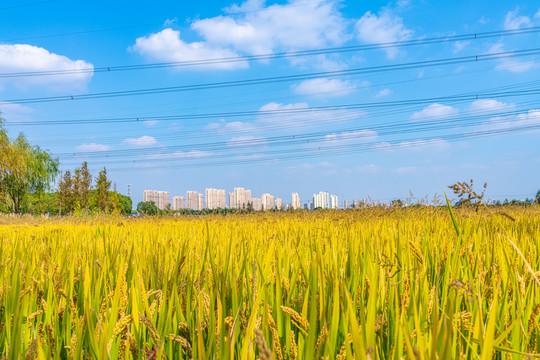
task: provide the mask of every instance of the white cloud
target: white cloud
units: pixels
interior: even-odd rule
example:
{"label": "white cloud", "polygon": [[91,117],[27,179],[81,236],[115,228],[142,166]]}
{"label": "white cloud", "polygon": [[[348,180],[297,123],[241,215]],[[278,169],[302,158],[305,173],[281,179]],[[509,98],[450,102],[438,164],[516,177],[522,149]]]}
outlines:
{"label": "white cloud", "polygon": [[397,144],[396,147],[399,149],[410,149],[415,151],[419,151],[426,152],[426,147],[428,147],[430,151],[447,151],[450,147],[450,143],[442,138],[431,139],[427,140],[421,139],[409,141],[404,141]]}
{"label": "white cloud", "polygon": [[240,137],[235,137],[230,140],[227,142],[227,146],[232,147],[253,146],[266,146],[267,144],[266,138],[253,136],[238,136]]}
{"label": "white cloud", "polygon": [[371,130],[361,130],[357,131],[345,132],[329,134],[324,137],[325,142],[339,142],[339,144],[348,143],[366,143],[374,141],[378,136],[378,132]]}
{"label": "white cloud", "polygon": [[339,80],[340,79],[319,78],[302,81],[300,84],[293,85],[292,88],[295,93],[301,95],[326,97],[333,96],[343,96],[349,94],[355,90],[356,86],[349,81]]}
{"label": "white cloud", "polygon": [[[151,60],[157,61],[176,62],[190,62],[199,60],[216,59],[234,57],[239,57],[238,53],[226,48],[212,46],[205,42],[198,42],[186,43],[180,37],[180,32],[169,28],[167,28],[158,33],[136,39],[136,43],[130,49],[142,55]],[[195,66],[190,66],[189,69],[229,69],[244,68],[248,67],[247,61],[237,61],[235,62],[218,62]]]}
{"label": "white cloud", "polygon": [[177,151],[165,153],[156,153],[145,155],[144,154],[143,158],[154,159],[197,159],[211,157],[215,154],[214,153],[205,151],[197,150],[192,150],[190,151]]}
{"label": "white cloud", "polygon": [[528,126],[535,126],[540,125],[540,109],[533,109],[526,112],[511,118],[505,118],[498,116],[492,118],[487,122],[482,125],[482,130],[505,129],[517,127]]}
{"label": "white cloud", "polygon": [[152,119],[144,121],[144,124],[149,127],[152,127],[156,125],[159,121],[154,119]]}
{"label": "white cloud", "polygon": [[[506,57],[501,59],[495,69],[500,70],[505,70],[514,73],[519,73],[526,72],[538,66],[533,60],[522,61]],[[498,53],[505,52],[504,45],[500,43],[495,44],[488,49],[488,54]]]}
{"label": "white cloud", "polygon": [[420,111],[415,112],[411,115],[410,119],[414,121],[427,121],[444,118],[458,114],[459,110],[450,106],[435,103],[426,107]]}
{"label": "white cloud", "polygon": [[[388,10],[382,10],[378,15],[374,14],[369,11],[364,14],[357,22],[355,26],[357,33],[357,38],[366,43],[386,43],[406,40],[410,38],[413,32],[405,27],[402,18],[392,13]],[[392,58],[396,56],[398,52],[397,48],[387,48],[386,51],[389,58]]]}
{"label": "white cloud", "polygon": [[457,53],[460,52],[469,45],[470,45],[471,42],[469,41],[456,41],[454,44],[454,46],[453,53]]}
{"label": "white cloud", "polygon": [[[349,37],[346,32],[347,22],[338,11],[336,3],[322,0],[310,3],[295,4],[294,2],[283,5],[276,4],[265,7],[264,2],[248,0],[239,6],[235,5],[225,9],[229,14],[236,13],[234,16],[224,15],[192,21],[191,30],[200,36],[200,41],[190,42],[181,39],[179,31],[169,29],[137,39],[135,45],[131,48],[150,59],[162,61],[189,61],[210,58],[235,57],[241,54],[253,55],[260,54],[334,46],[343,44]],[[246,61],[205,65],[205,68],[224,69],[234,69],[248,66]],[[251,9],[249,10],[233,11],[231,9]]]}
{"label": "white cloud", "polygon": [[535,19],[540,19],[540,7],[539,9],[534,16]]}
{"label": "white cloud", "polygon": [[520,61],[516,60],[504,59],[501,64],[497,65],[496,68],[498,70],[506,70],[513,73],[521,73],[526,72],[538,66],[537,65],[534,61],[531,60],[527,61]]}
{"label": "white cloud", "polygon": [[112,149],[110,146],[102,144],[94,143],[85,143],[76,147],[76,151],[85,152],[107,151]]}
{"label": "white cloud", "polygon": [[374,96],[377,98],[381,98],[392,94],[392,90],[388,89],[384,89],[380,91]]}
{"label": "white cloud", "polygon": [[203,37],[208,43],[221,46],[227,46],[248,54],[259,54],[270,53],[276,50],[284,51],[317,48],[329,45],[343,44],[348,39],[346,32],[346,22],[336,8],[336,3],[321,0],[311,3],[304,3],[300,6],[295,6],[295,1],[285,5],[274,4],[264,8],[264,2],[246,1],[240,8],[250,8],[249,12],[237,17],[221,16],[195,21],[191,27]]}
{"label": "white cloud", "polygon": [[252,154],[243,154],[237,155],[234,157],[235,159],[244,160],[255,160],[264,158],[266,155],[263,153],[256,153]]}
{"label": "white cloud", "polygon": [[0,118],[3,118],[7,122],[23,122],[32,120],[31,116],[34,112],[34,109],[23,105],[4,102],[0,102]]}
{"label": "white cloud", "polygon": [[338,108],[319,109],[315,108],[310,108],[306,102],[286,104],[271,102],[260,107],[258,113],[251,122],[243,122],[239,121],[227,122],[224,120],[208,124],[204,129],[215,131],[223,135],[232,133],[233,134],[274,130],[278,129],[283,130],[291,128],[293,132],[295,128],[306,127],[328,123],[346,122],[357,119],[365,115],[365,112],[358,110],[350,110]]}
{"label": "white cloud", "polygon": [[468,109],[475,112],[485,113],[501,111],[507,110],[512,108],[516,105],[512,104],[508,104],[494,99],[478,99],[471,103]]}
{"label": "white cloud", "polygon": [[157,141],[154,137],[146,135],[145,135],[138,138],[127,138],[121,143],[126,144],[132,146],[144,147],[153,145],[157,143]]}
{"label": "white cloud", "polygon": [[[0,73],[36,72],[57,70],[70,71],[74,73],[59,75],[37,76],[5,78],[0,79],[0,83],[8,83],[20,88],[24,89],[35,86],[46,87],[56,90],[77,89],[84,89],[92,77],[94,68],[92,64],[82,60],[72,60],[65,56],[52,53],[45,49],[40,47],[24,44],[16,44],[12,45],[0,44]],[[88,70],[88,72],[79,72],[82,70]]]}
{"label": "white cloud", "polygon": [[450,149],[450,143],[442,138],[436,138],[427,140],[421,139],[406,141],[401,142],[392,144],[388,142],[382,142],[377,144],[372,147],[376,150],[382,150],[391,152],[398,151],[407,151],[427,153],[436,152],[442,152],[446,151]]}
{"label": "white cloud", "polygon": [[518,29],[522,27],[526,27],[530,25],[531,21],[529,17],[527,16],[520,16],[518,15],[519,11],[519,8],[517,8],[512,11],[507,12],[506,17],[505,15],[504,28],[505,30],[509,30]]}

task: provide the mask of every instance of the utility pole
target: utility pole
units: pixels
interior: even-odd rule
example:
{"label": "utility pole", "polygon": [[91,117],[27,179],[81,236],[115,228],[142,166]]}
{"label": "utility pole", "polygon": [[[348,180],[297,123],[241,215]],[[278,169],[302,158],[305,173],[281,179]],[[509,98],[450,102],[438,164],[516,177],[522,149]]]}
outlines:
{"label": "utility pole", "polygon": [[127,184],[127,196],[130,197],[131,195],[131,184]]}

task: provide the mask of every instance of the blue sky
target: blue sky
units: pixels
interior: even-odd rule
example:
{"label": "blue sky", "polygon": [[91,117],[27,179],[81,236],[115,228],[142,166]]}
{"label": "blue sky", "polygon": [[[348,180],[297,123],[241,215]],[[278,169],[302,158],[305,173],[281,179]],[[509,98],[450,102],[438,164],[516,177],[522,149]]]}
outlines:
{"label": "blue sky", "polygon": [[[441,194],[449,184],[468,179],[488,183],[487,196],[494,199],[533,197],[540,186],[540,148],[539,144],[540,104],[537,92],[540,71],[539,52],[519,53],[539,47],[540,31],[514,34],[510,31],[540,26],[540,9],[537,2],[488,1],[430,2],[420,1],[372,2],[298,0],[294,1],[201,2],[161,1],[149,6],[148,2],[83,2],[22,0],[14,5],[0,4],[0,110],[12,137],[22,130],[32,141],[60,157],[63,169],[72,169],[86,159],[95,173],[105,165],[120,192],[125,193],[129,182],[135,203],[141,201],[143,189],[167,190],[173,196],[210,187],[232,190],[235,186],[250,188],[256,197],[268,191],[290,203],[291,192],[298,192],[303,203],[321,189],[340,195],[340,200],[369,197],[380,200]],[[79,95],[197,85],[223,82],[222,87],[152,92],[142,95],[119,94],[84,100]],[[419,45],[380,47],[381,43],[405,42],[419,39]],[[235,87],[239,80],[278,78]],[[331,48],[328,52],[301,56],[300,52]],[[146,65],[151,67],[117,71],[119,66]],[[474,35],[502,31],[495,36],[474,39]],[[58,96],[74,96],[70,101],[49,101]],[[427,66],[432,60],[445,60],[452,63]],[[176,66],[157,67],[156,63],[176,63]],[[389,66],[411,64],[390,72]],[[271,58],[252,58],[264,54]],[[29,77],[30,72],[45,72]],[[27,99],[46,98],[43,102]],[[70,73],[50,74],[58,70]],[[108,67],[113,71],[96,71]]]}

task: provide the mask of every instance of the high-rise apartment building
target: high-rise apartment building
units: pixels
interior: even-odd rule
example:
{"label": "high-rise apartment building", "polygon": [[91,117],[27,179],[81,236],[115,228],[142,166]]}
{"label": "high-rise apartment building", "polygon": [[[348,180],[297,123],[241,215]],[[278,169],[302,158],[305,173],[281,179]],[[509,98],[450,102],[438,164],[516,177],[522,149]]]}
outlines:
{"label": "high-rise apartment building", "polygon": [[247,208],[249,201],[250,203],[251,197],[251,190],[247,190],[243,188],[234,188],[234,198],[235,204],[234,208],[239,209],[243,209]]}
{"label": "high-rise apartment building", "polygon": [[330,195],[330,208],[333,209],[338,209],[339,207],[338,196],[336,195]]}
{"label": "high-rise apartment building", "polygon": [[329,196],[328,192],[324,192],[322,191],[317,194],[313,194],[313,204],[314,208],[322,208],[324,209],[329,208]]}
{"label": "high-rise apartment building", "polygon": [[297,209],[301,209],[302,205],[300,201],[298,193],[292,193],[292,200],[291,204],[292,208],[296,210]]}
{"label": "high-rise apartment building", "polygon": [[234,192],[229,192],[228,197],[229,204],[229,208],[234,209],[236,208],[236,200]]}
{"label": "high-rise apartment building", "polygon": [[261,196],[262,210],[269,210],[274,208],[274,196],[273,196],[270,194],[266,193]]}
{"label": "high-rise apartment building", "polygon": [[350,201],[348,200],[344,200],[344,207],[345,209],[349,209],[350,207]]}
{"label": "high-rise apartment building", "polygon": [[283,210],[283,202],[281,198],[275,198],[275,208],[278,210]]}
{"label": "high-rise apartment building", "polygon": [[172,210],[179,210],[185,208],[185,197],[183,196],[174,196],[172,200]]}
{"label": "high-rise apartment building", "polygon": [[206,209],[211,209],[226,208],[226,194],[225,190],[215,189],[211,188],[207,188],[205,191],[206,199]]}
{"label": "high-rise apartment building", "polygon": [[263,210],[263,203],[261,198],[252,197],[249,202],[251,205],[253,210],[258,211]]}
{"label": "high-rise apartment building", "polygon": [[203,195],[201,193],[194,191],[187,191],[186,195],[187,201],[187,207],[188,209],[197,210],[201,210],[203,209],[204,201]]}
{"label": "high-rise apartment building", "polygon": [[169,204],[169,192],[165,191],[149,190],[144,190],[143,195],[143,201],[148,202],[153,201],[158,208],[163,210],[166,209]]}

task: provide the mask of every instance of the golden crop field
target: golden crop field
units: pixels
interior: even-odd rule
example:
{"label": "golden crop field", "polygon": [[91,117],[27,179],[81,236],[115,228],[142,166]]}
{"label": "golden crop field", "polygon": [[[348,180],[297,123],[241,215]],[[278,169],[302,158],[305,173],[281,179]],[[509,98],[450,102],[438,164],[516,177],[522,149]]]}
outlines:
{"label": "golden crop field", "polygon": [[346,211],[260,213],[243,215],[132,219],[110,217],[49,219],[37,218],[0,218],[0,352],[4,358],[109,359],[316,359],[514,359],[535,358],[540,351],[540,294],[539,271],[540,210],[539,206],[468,209],[455,209],[455,223],[448,208],[373,209]]}

